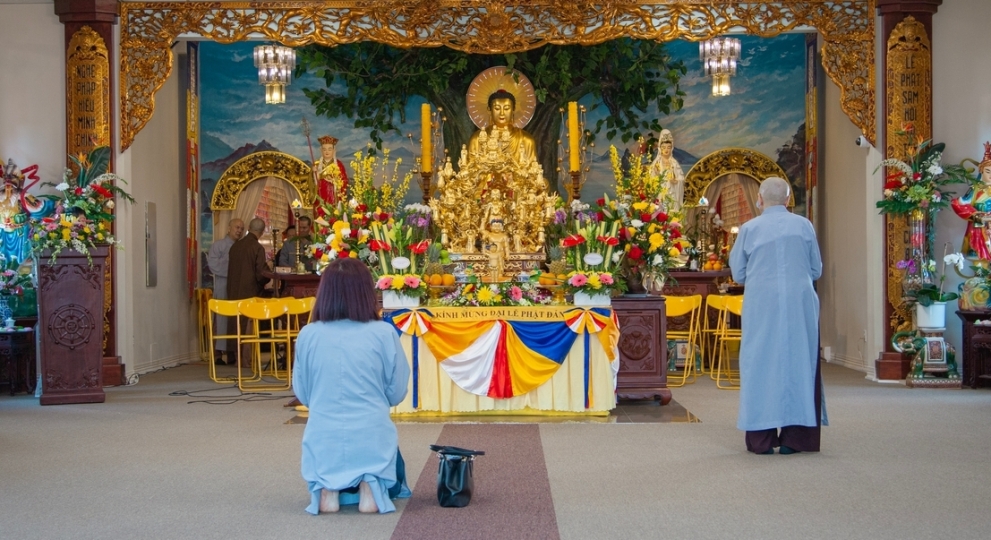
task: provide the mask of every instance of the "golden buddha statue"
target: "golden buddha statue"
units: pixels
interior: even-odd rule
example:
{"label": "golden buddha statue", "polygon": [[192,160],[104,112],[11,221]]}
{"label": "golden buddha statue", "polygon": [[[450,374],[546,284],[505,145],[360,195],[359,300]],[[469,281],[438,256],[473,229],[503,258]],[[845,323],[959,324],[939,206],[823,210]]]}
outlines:
{"label": "golden buddha statue", "polygon": [[489,121],[487,126],[474,133],[469,140],[468,149],[470,155],[494,152],[498,155],[507,156],[518,164],[528,164],[536,160],[536,145],[532,135],[514,125],[514,115],[516,107],[516,99],[514,95],[503,88],[489,95],[488,100]]}
{"label": "golden buddha statue", "polygon": [[502,280],[505,273],[505,262],[510,256],[510,245],[508,237],[504,230],[504,224],[502,219],[493,219],[488,224],[487,228],[483,229],[482,242],[482,251],[488,257],[487,267],[490,282],[497,282]]}

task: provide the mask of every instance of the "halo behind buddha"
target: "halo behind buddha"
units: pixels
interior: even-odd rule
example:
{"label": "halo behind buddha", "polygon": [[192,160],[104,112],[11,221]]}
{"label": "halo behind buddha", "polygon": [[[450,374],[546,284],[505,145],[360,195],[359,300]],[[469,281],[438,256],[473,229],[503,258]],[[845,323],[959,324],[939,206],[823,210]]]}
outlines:
{"label": "halo behind buddha", "polygon": [[491,94],[501,89],[513,94],[516,102],[513,118],[513,125],[517,128],[522,128],[528,124],[535,112],[536,100],[534,89],[528,78],[520,72],[515,70],[511,71],[505,66],[497,66],[485,70],[475,77],[470,85],[466,96],[467,108],[469,115],[476,127],[481,129],[486,127],[489,122],[488,99]]}

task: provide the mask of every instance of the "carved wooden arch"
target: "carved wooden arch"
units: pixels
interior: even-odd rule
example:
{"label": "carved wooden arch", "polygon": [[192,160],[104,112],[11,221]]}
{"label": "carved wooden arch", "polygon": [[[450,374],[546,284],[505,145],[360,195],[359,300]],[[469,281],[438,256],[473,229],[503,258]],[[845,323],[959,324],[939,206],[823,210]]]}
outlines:
{"label": "carved wooden arch", "polygon": [[[712,153],[699,160],[686,174],[683,207],[695,207],[710,185],[719,178],[728,174],[735,173],[743,174],[754,178],[760,185],[767,177],[777,176],[791,183],[785,172],[774,160],[762,153],[753,150],[740,148],[727,148]],[[792,188],[788,206],[794,206],[794,190]]]}
{"label": "carved wooden arch", "polygon": [[314,200],[316,192],[310,166],[296,157],[280,152],[266,151],[251,154],[240,159],[229,167],[221,176],[214,190],[210,206],[211,211],[232,210],[236,207],[237,199],[248,184],[259,178],[272,177],[280,178],[288,182],[297,190],[300,200],[307,206]]}
{"label": "carved wooden arch", "polygon": [[704,3],[694,0],[328,0],[309,1],[205,2],[121,2],[121,147],[126,150],[154,113],[154,94],[163,86],[174,64],[170,45],[180,36],[197,36],[226,44],[260,37],[294,47],[315,43],[331,46],[369,40],[403,48],[445,46],[466,52],[486,54],[519,52],[550,44],[595,44],[622,37],[668,41],[680,38],[699,41],[739,29],[762,38],[813,27],[823,36],[822,61],[825,71],[841,90],[841,108],[873,143],[875,131],[874,17],[876,0],[709,0]]}

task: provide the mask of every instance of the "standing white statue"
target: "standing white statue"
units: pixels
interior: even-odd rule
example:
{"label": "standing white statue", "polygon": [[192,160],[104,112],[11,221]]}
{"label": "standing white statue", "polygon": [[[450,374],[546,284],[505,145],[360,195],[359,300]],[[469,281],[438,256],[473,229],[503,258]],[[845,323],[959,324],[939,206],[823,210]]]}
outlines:
{"label": "standing white statue", "polygon": [[680,211],[683,203],[685,176],[679,164],[673,157],[674,142],[672,133],[664,128],[659,134],[659,149],[658,154],[650,167],[650,174],[656,176],[662,176],[662,184],[673,201],[671,207],[667,209],[670,213]]}

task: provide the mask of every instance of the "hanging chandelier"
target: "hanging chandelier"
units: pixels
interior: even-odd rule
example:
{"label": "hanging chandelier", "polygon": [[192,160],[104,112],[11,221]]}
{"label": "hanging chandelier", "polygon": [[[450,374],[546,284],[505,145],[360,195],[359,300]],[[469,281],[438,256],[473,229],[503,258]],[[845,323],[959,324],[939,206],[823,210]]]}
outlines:
{"label": "hanging chandelier", "polygon": [[254,64],[258,69],[259,84],[265,86],[265,99],[267,104],[280,104],[285,103],[285,87],[291,84],[291,76],[296,64],[295,51],[291,48],[279,45],[263,45],[254,47]]}
{"label": "hanging chandelier", "polygon": [[704,75],[712,77],[712,95],[717,96],[725,96],[730,94],[730,76],[736,75],[737,62],[740,56],[741,48],[740,40],[736,38],[722,37],[700,42],[700,58],[702,62]]}

